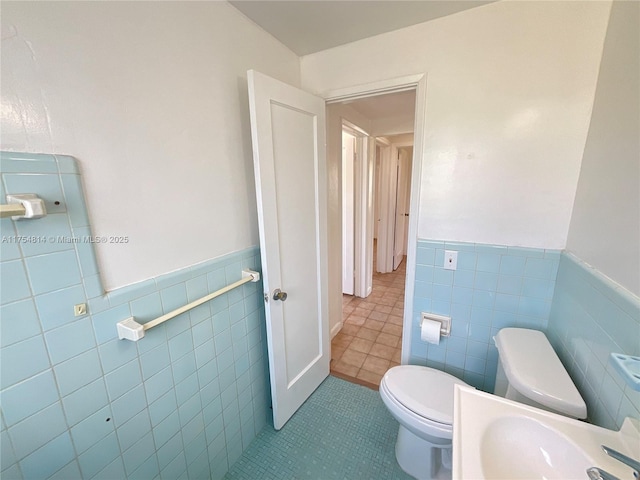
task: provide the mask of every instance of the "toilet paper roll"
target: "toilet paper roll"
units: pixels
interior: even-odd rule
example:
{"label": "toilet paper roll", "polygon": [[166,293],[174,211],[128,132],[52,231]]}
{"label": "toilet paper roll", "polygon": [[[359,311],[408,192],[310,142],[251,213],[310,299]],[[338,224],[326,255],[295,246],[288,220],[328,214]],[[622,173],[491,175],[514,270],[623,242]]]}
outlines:
{"label": "toilet paper roll", "polygon": [[427,319],[423,319],[421,323],[421,340],[425,341],[432,344],[439,344],[440,338],[441,323],[437,321]]}

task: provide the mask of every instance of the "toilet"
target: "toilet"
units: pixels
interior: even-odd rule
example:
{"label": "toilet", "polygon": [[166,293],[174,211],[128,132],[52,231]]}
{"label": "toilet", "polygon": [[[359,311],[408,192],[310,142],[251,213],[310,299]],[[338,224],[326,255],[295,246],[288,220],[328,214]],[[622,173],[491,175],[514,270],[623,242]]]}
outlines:
{"label": "toilet", "polygon": [[[380,384],[380,395],[385,405],[400,424],[395,450],[398,463],[405,472],[417,479],[451,479],[451,456],[454,392],[454,385],[468,385],[452,375],[432,368],[412,365],[400,365],[392,368],[386,372]],[[519,328],[503,328],[495,337],[499,358],[494,394],[565,416],[581,419],[586,417],[586,405],[543,332]]]}

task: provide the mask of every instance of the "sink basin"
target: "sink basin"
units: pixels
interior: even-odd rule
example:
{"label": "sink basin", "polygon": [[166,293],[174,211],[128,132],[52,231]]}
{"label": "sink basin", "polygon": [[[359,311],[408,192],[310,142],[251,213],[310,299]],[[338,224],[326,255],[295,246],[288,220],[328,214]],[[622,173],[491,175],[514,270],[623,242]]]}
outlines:
{"label": "sink basin", "polygon": [[540,478],[564,480],[569,479],[574,472],[585,472],[593,463],[576,444],[564,435],[533,419],[522,416],[509,416],[499,418],[488,425],[482,437],[480,445],[482,468],[486,478],[511,480],[531,478],[532,472],[539,472]]}
{"label": "sink basin", "polygon": [[537,479],[588,480],[586,470],[591,467],[598,467],[621,479],[633,480],[632,469],[603,453],[600,445],[606,445],[631,457],[640,457],[640,425],[638,420],[626,419],[620,431],[613,431],[479,391],[472,388],[458,385],[455,389],[452,479],[487,479],[496,480]]}

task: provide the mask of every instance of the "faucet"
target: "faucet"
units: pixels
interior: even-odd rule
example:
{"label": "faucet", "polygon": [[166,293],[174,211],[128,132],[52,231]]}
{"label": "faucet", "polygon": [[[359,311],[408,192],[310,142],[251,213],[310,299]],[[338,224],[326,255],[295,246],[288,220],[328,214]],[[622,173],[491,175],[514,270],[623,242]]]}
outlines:
{"label": "faucet", "polygon": [[[639,479],[640,466],[640,462],[629,457],[611,448],[601,444],[601,446],[604,452],[613,458],[623,463],[631,468],[635,479]],[[619,480],[618,478],[601,469],[596,467],[587,469],[587,474],[590,480]]]}

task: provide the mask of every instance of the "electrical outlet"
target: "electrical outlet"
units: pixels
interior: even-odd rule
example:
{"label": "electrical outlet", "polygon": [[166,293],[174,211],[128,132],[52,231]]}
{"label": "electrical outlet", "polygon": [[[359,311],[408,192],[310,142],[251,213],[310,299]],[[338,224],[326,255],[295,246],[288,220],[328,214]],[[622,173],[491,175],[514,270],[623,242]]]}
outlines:
{"label": "electrical outlet", "polygon": [[451,270],[456,270],[457,268],[457,259],[458,253],[457,251],[453,251],[445,250],[444,261],[444,269]]}
{"label": "electrical outlet", "polygon": [[87,308],[85,303],[80,304],[74,305],[74,314],[75,316],[79,316],[86,315],[87,313]]}

